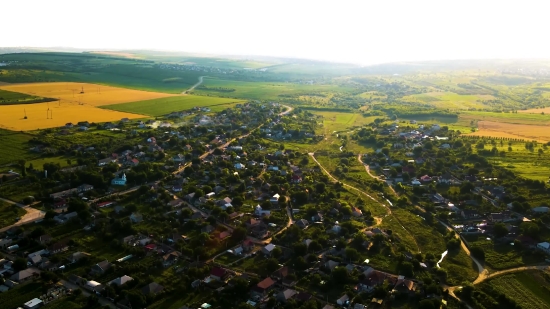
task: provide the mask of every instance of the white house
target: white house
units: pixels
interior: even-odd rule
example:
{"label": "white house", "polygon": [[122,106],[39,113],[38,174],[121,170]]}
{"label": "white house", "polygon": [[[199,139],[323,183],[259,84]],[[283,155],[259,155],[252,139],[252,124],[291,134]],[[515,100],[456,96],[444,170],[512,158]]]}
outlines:
{"label": "white house", "polygon": [[279,200],[280,196],[279,194],[275,194],[270,200],[271,203],[277,204]]}
{"label": "white house", "polygon": [[537,249],[538,249],[546,253],[546,254],[550,254],[550,243],[546,242],[542,242],[537,244]]}
{"label": "white house", "polygon": [[340,233],[341,229],[341,226],[337,225],[334,225],[331,229],[332,232],[337,234]]}
{"label": "white house", "polygon": [[112,185],[118,185],[125,186],[127,181],[125,173],[123,173],[121,177],[115,177],[111,182]]}
{"label": "white house", "polygon": [[264,216],[268,216],[270,215],[270,211],[268,210],[263,210],[263,208],[259,205],[258,204],[255,208],[255,215],[260,217]]}
{"label": "white house", "polygon": [[450,144],[446,143],[442,145],[439,147],[442,149],[449,149],[451,148]]}
{"label": "white house", "polygon": [[438,124],[433,124],[431,128],[433,131],[436,131],[441,129],[440,125]]}
{"label": "white house", "polygon": [[246,166],[241,163],[237,163],[233,166],[238,170],[240,170],[246,168],[244,167]]}
{"label": "white house", "polygon": [[273,244],[269,244],[267,245],[261,249],[262,253],[264,253],[266,255],[271,255],[271,254],[273,250],[276,246]]}

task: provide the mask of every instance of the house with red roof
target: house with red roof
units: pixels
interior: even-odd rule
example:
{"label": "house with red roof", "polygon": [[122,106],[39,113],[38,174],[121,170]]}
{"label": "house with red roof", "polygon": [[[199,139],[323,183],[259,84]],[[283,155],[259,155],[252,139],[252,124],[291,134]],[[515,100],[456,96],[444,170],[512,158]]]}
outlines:
{"label": "house with red roof", "polygon": [[228,274],[228,273],[225,269],[218,267],[214,267],[211,271],[210,276],[213,280],[220,281],[224,281]]}

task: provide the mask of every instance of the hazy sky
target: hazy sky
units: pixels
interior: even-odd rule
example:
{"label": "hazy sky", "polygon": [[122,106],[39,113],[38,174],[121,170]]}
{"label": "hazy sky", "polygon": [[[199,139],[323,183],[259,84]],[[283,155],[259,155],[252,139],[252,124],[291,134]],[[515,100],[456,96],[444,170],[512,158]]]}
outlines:
{"label": "hazy sky", "polygon": [[96,0],[92,1],[32,0],[7,0],[1,2],[0,47],[22,46],[45,47],[57,46],[93,49],[148,49],[214,53],[295,57],[367,64],[396,61],[481,58],[550,58],[550,20],[548,16],[550,1],[511,1],[503,0],[449,1],[445,0],[431,1],[416,0],[396,1],[381,0],[345,1],[260,0],[248,1],[230,0],[210,1],[206,0],[154,1]]}

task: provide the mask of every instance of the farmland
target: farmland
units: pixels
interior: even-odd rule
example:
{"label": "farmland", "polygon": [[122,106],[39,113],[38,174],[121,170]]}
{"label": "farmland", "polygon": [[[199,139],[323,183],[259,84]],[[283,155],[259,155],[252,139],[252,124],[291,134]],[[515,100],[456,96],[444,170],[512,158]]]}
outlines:
{"label": "farmland", "polygon": [[199,95],[207,95],[223,97],[228,97],[244,99],[273,100],[280,100],[286,97],[297,97],[301,95],[307,95],[312,93],[321,94],[328,94],[339,91],[344,92],[350,91],[350,89],[343,88],[333,85],[308,85],[288,83],[260,82],[235,81],[209,78],[205,78],[203,84],[195,89],[193,93]]}
{"label": "farmland", "polygon": [[2,308],[9,309],[14,309],[19,307],[26,302],[41,295],[42,295],[42,284],[33,282],[10,290],[4,293],[0,293],[0,304],[2,304]]}
{"label": "farmland", "polygon": [[115,121],[124,118],[134,119],[147,117],[134,113],[129,113],[96,108],[99,106],[159,98],[173,97],[173,95],[161,93],[133,90],[92,84],[74,83],[37,83],[35,84],[14,84],[1,86],[2,89],[41,96],[58,98],[61,100],[56,102],[19,105],[0,106],[0,127],[11,130],[25,131],[63,126],[67,122],[75,123],[81,121],[98,122]]}
{"label": "farmland", "polygon": [[190,95],[186,96],[177,96],[143,101],[102,106],[102,108],[116,111],[153,116],[159,116],[167,114],[171,112],[191,109],[194,107],[208,107],[214,112],[223,110],[243,101],[234,99],[218,98],[213,97],[195,96]]}
{"label": "farmland", "polygon": [[[69,104],[58,106],[54,106],[50,103],[41,103],[37,104],[0,106],[0,128],[17,131],[25,131],[64,126],[67,122],[71,122],[75,123],[81,121],[98,122],[115,121],[124,118],[134,119],[139,118],[144,118],[147,116],[102,109],[92,106],[87,105]],[[51,111],[51,119],[49,119],[47,113],[49,107]]]}
{"label": "farmland", "polygon": [[467,135],[480,136],[501,138],[524,139],[529,141],[534,140],[541,142],[546,142],[550,141],[550,130],[548,130],[548,126],[538,125],[515,124],[502,122],[484,121],[478,121],[478,130],[475,132]]}
{"label": "farmland", "polygon": [[504,294],[517,302],[522,308],[529,309],[533,309],[546,308],[550,307],[550,295],[548,287],[550,283],[548,279],[548,273],[543,273],[535,271],[530,271],[513,274],[510,274],[497,277],[483,284],[488,289],[492,288],[499,292]]}
{"label": "farmland", "polygon": [[38,96],[54,98],[61,101],[50,105],[66,105],[79,104],[93,106],[98,106],[122,103],[146,100],[174,96],[170,94],[127,89],[87,83],[65,83],[58,82],[54,83],[43,83],[15,84],[0,86],[0,89]]}
{"label": "farmland", "polygon": [[495,98],[490,95],[462,95],[450,92],[429,92],[429,93],[407,96],[402,98],[403,100],[435,105],[441,108],[445,108],[457,110],[466,110],[470,108],[484,108],[485,106],[483,103],[484,100],[494,100]]}
{"label": "farmland", "polygon": [[55,100],[55,99],[36,96],[10,91],[0,89],[0,105],[23,104],[30,104],[34,103],[51,101]]}

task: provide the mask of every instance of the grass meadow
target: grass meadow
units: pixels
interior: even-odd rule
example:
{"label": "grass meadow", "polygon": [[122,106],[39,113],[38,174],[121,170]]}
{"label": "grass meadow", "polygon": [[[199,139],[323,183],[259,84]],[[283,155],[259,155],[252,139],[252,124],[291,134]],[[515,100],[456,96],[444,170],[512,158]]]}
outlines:
{"label": "grass meadow", "polygon": [[209,97],[201,96],[188,95],[184,96],[179,96],[157,99],[135,102],[102,106],[102,108],[123,112],[153,116],[160,116],[168,114],[171,112],[178,111],[187,110],[197,106],[202,107],[209,107],[214,112],[223,110],[243,101],[234,99]]}
{"label": "grass meadow", "polygon": [[3,202],[0,202],[0,228],[2,228],[6,226],[8,226],[16,222],[15,218],[19,217],[21,217],[27,212],[21,208],[17,206],[8,204]]}

